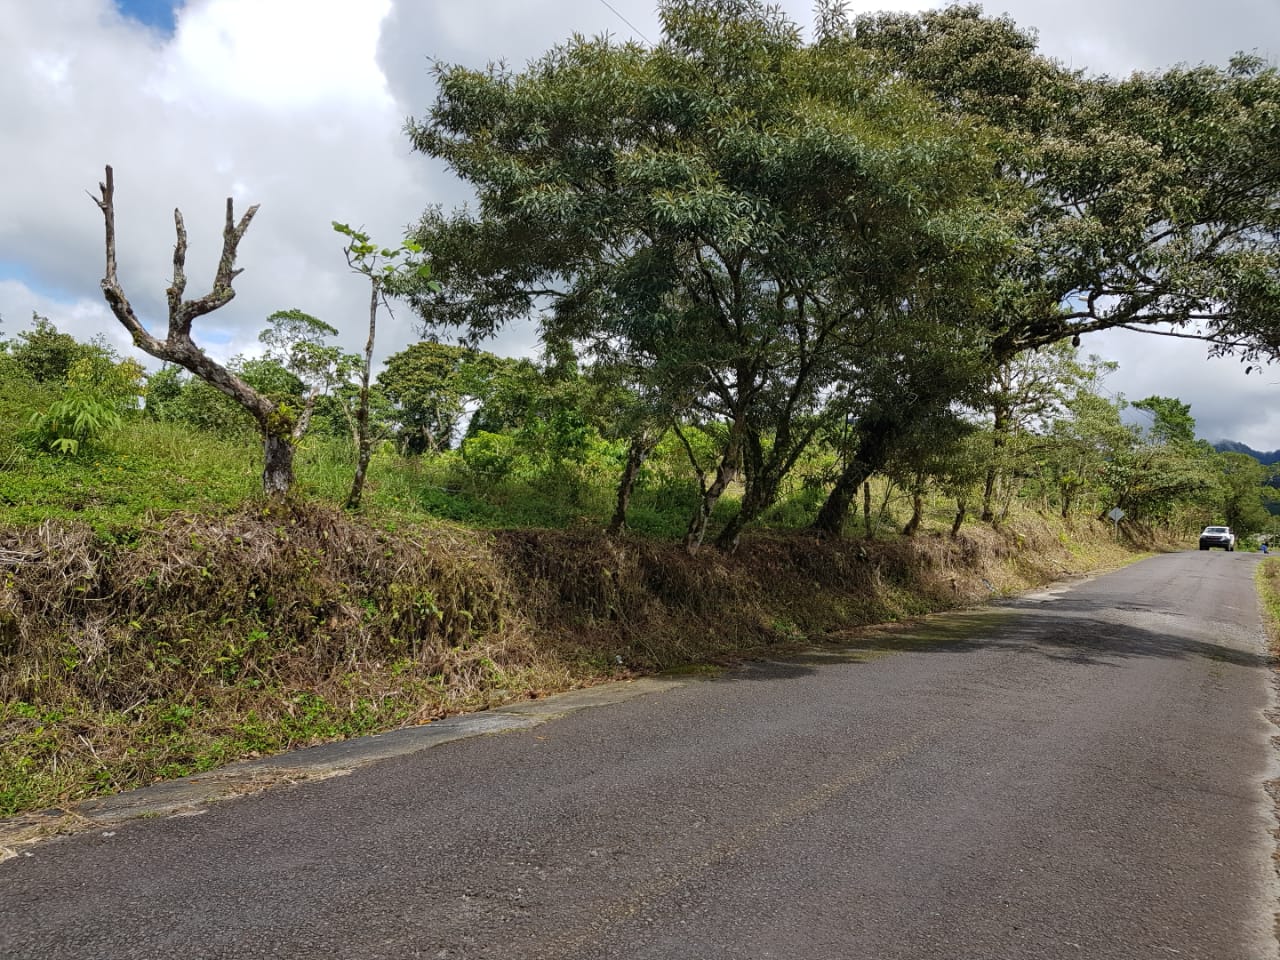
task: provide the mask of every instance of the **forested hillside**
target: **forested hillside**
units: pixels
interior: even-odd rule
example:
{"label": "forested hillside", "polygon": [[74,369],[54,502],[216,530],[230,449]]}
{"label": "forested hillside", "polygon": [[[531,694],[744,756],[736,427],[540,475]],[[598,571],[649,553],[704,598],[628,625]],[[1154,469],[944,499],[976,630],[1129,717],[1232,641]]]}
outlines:
{"label": "forested hillside", "polygon": [[1268,467],[1280,462],[1280,450],[1270,451],[1263,451],[1255,450],[1247,445],[1236,441],[1224,440],[1214,444],[1214,449],[1220,452],[1233,452],[1245,454],[1252,457]]}
{"label": "forested hillside", "polygon": [[[0,356],[0,732],[0,813],[206,768],[234,757],[379,729],[571,685],[834,635],[854,624],[919,614],[1116,560],[1127,546],[1187,542],[1208,522],[1233,525],[1242,542],[1277,529],[1265,506],[1269,470],[1251,456],[1196,440],[1194,413],[1175,396],[1117,397],[1106,386],[1111,366],[1088,353],[1088,334],[1108,329],[1199,339],[1213,353],[1239,355],[1245,377],[1280,356],[1280,74],[1257,59],[1112,79],[1069,69],[1039,54],[1033,35],[973,7],[847,18],[840,3],[820,2],[814,39],[757,0],[663,0],[661,43],[572,38],[523,70],[437,64],[438,100],[406,129],[413,148],[451,168],[479,198],[462,211],[431,209],[395,248],[339,223],[352,279],[369,292],[366,350],[354,355],[335,346],[336,327],[288,303],[262,321],[258,349],[222,362],[200,347],[200,318],[233,305],[240,244],[257,210],[227,207],[221,258],[209,293],[188,296],[180,213],[164,336],[140,322],[116,270],[114,171],[100,185],[107,304],[142,352],[124,357],[102,339],[80,343],[44,316],[19,329],[7,317]],[[415,310],[422,341],[380,354],[379,317],[396,297]],[[541,354],[513,360],[485,350],[487,337],[515,324],[535,328]]]}

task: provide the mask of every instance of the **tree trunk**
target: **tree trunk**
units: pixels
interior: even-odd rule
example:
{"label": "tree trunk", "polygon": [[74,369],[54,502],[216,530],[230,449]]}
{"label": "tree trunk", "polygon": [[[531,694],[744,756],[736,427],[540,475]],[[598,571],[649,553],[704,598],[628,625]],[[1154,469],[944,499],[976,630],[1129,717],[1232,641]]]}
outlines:
{"label": "tree trunk", "polygon": [[922,521],[923,513],[923,497],[921,488],[917,486],[912,492],[913,510],[912,514],[908,522],[903,529],[902,534],[907,537],[913,537],[917,532]]}
{"label": "tree trunk", "polygon": [[963,524],[967,514],[967,500],[961,496],[956,499],[956,505],[957,509],[950,532],[950,538],[956,539]]}
{"label": "tree trunk", "polygon": [[994,504],[996,487],[999,476],[999,467],[1002,450],[1006,447],[1009,411],[1003,403],[997,402],[993,407],[993,418],[992,457],[988,467],[984,488],[981,521],[989,523],[995,522]]}
{"label": "tree trunk", "polygon": [[845,522],[851,505],[859,489],[871,472],[859,457],[848,464],[837,480],[813,523],[813,529],[822,534],[837,538],[842,537]]}
{"label": "tree trunk", "polygon": [[361,504],[363,487],[365,482],[369,462],[371,458],[371,445],[365,441],[362,441],[359,448],[356,467],[352,487],[344,506],[349,510],[358,510]]}
{"label": "tree trunk", "polygon": [[294,458],[294,444],[290,434],[282,435],[264,430],[264,460],[263,483],[264,491],[268,497],[284,496],[288,494],[292,486],[294,478],[293,462]]}
{"label": "tree trunk", "polygon": [[363,488],[371,455],[372,443],[369,426],[369,402],[370,376],[376,329],[376,319],[380,290],[378,280],[375,276],[371,281],[369,329],[361,375],[361,383],[356,420],[357,438],[357,464],[352,486],[344,507],[349,510],[358,510],[361,504]]}
{"label": "tree trunk", "polygon": [[869,480],[865,480],[862,485],[863,499],[863,519],[865,536],[871,539],[873,531],[871,517],[872,511],[872,489]]}
{"label": "tree trunk", "polygon": [[760,430],[754,427],[744,430],[743,458],[746,477],[746,490],[739,510],[717,537],[716,545],[719,549],[730,552],[737,548],[742,531],[776,503],[782,483],[811,442],[816,431],[812,428],[805,429],[798,435],[792,432],[789,423],[783,423],[774,433],[772,444],[766,444]]}
{"label": "tree trunk", "polygon": [[175,239],[172,282],[166,292],[168,307],[168,333],[163,341],[150,333],[138,318],[118,279],[113,168],[105,167],[105,180],[99,184],[101,199],[93,198],[104,216],[106,271],[100,285],[109,308],[130,334],[136,346],[160,360],[180,366],[231,398],[256,420],[264,438],[264,493],[271,497],[287,495],[293,483],[293,447],[291,434],[296,425],[304,431],[310,418],[309,408],[299,425],[284,417],[278,405],[251,387],[234,372],[216,362],[190,339],[193,321],[226,305],[236,296],[232,281],[243,271],[235,267],[238,245],[259,208],[253,204],[237,223],[234,217],[233,199],[227,198],[222,250],[211,292],[195,300],[184,299],[187,282],[185,272],[188,238],[181,211],[174,209]]}
{"label": "tree trunk", "polygon": [[984,488],[981,521],[989,523],[995,520],[993,505],[995,488],[997,476],[996,468],[993,461],[988,467]]}
{"label": "tree trunk", "polygon": [[737,546],[741,533],[747,524],[761,513],[773,498],[767,489],[770,485],[770,474],[764,447],[759,431],[755,429],[745,429],[742,456],[744,471],[745,493],[739,509],[722,530],[716,540],[717,549],[731,553]]}
{"label": "tree trunk", "polygon": [[291,438],[294,443],[300,442],[310,426],[320,394],[318,390],[313,390],[308,396],[301,412],[291,432]]}
{"label": "tree trunk", "polygon": [[615,535],[626,527],[626,519],[636,482],[646,459],[661,438],[661,433],[651,438],[643,433],[631,439],[626,463],[618,486],[615,510],[607,529],[609,534]]}
{"label": "tree trunk", "polygon": [[839,538],[842,534],[850,507],[863,483],[882,466],[889,449],[893,426],[887,419],[865,418],[858,423],[858,444],[856,454],[849,459],[810,528],[822,535]]}
{"label": "tree trunk", "polygon": [[720,459],[713,482],[704,489],[697,508],[692,516],[683,542],[686,550],[690,555],[696,554],[703,543],[710,517],[718,501],[737,474],[737,466],[741,451],[741,424],[735,424],[732,429],[729,440]]}
{"label": "tree trunk", "polygon": [[763,479],[752,484],[744,497],[741,507],[716,538],[716,548],[729,552],[736,550],[742,532],[749,523],[756,519],[775,502],[778,484],[771,479]]}

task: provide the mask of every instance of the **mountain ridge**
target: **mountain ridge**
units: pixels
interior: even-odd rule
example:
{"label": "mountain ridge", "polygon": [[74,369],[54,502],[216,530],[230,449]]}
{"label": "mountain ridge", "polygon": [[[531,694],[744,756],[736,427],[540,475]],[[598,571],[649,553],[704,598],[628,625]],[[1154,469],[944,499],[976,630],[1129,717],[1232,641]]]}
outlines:
{"label": "mountain ridge", "polygon": [[1266,465],[1280,463],[1280,450],[1266,452],[1256,450],[1241,442],[1230,440],[1220,440],[1212,444],[1216,452],[1234,452],[1246,454]]}

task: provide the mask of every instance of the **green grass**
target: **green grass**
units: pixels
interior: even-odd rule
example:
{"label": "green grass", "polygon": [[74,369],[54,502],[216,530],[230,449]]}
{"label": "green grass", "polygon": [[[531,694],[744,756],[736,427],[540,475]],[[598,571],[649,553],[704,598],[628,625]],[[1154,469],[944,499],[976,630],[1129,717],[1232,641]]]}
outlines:
{"label": "green grass", "polygon": [[[441,699],[439,687],[420,679],[376,696],[321,695],[309,690],[259,692],[261,706],[239,712],[207,699],[162,698],[123,710],[105,710],[82,701],[61,704],[56,710],[21,701],[0,704],[0,730],[5,732],[6,746],[0,753],[0,817],[124,789],[155,780],[171,779],[206,771],[238,759],[280,753],[298,746],[359,736],[399,726]],[[224,692],[230,701],[240,693],[234,687]]]}
{"label": "green grass", "polygon": [[[260,492],[261,448],[256,436],[223,438],[183,426],[137,418],[74,457],[34,450],[22,442],[21,415],[39,403],[30,396],[6,409],[0,406],[0,442],[6,442],[7,457],[0,459],[0,524],[31,525],[50,519],[80,520],[104,536],[131,526],[144,516],[162,517],[178,511],[221,514],[255,500]],[[613,512],[616,476],[599,465],[573,466],[494,479],[473,473],[454,452],[436,458],[402,457],[385,448],[376,451],[368,475],[363,511],[374,522],[391,523],[441,520],[483,529],[525,527],[561,529],[606,523]],[[295,461],[297,489],[306,498],[335,503],[344,501],[354,470],[354,454],[349,441],[308,436],[298,448]],[[646,476],[637,490],[630,520],[634,531],[661,538],[678,539],[694,506],[694,484]],[[730,496],[718,508],[716,518],[726,518],[737,502]]]}
{"label": "green grass", "polygon": [[1271,644],[1272,653],[1280,656],[1280,557],[1265,559],[1258,564],[1255,573],[1257,587]]}
{"label": "green grass", "polygon": [[33,451],[16,443],[0,473],[0,521],[15,524],[37,523],[47,519],[82,520],[100,532],[131,526],[148,513],[163,515],[182,509],[216,513],[237,506],[254,495],[259,486],[260,464],[244,444],[220,439],[176,426],[143,421],[131,424],[75,457]]}

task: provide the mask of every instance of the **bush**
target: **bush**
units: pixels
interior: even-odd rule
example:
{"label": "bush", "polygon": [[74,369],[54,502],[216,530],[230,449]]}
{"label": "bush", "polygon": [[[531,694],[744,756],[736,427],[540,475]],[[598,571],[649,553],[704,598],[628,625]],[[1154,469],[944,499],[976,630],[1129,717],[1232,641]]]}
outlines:
{"label": "bush", "polygon": [[463,441],[461,448],[462,459],[471,472],[482,478],[495,481],[506,478],[512,472],[518,453],[515,439],[509,435],[481,431]]}
{"label": "bush", "polygon": [[46,411],[33,414],[30,420],[29,442],[37,448],[68,456],[76,456],[100,441],[109,433],[121,427],[122,418],[114,402],[95,394],[73,391],[56,400]]}

